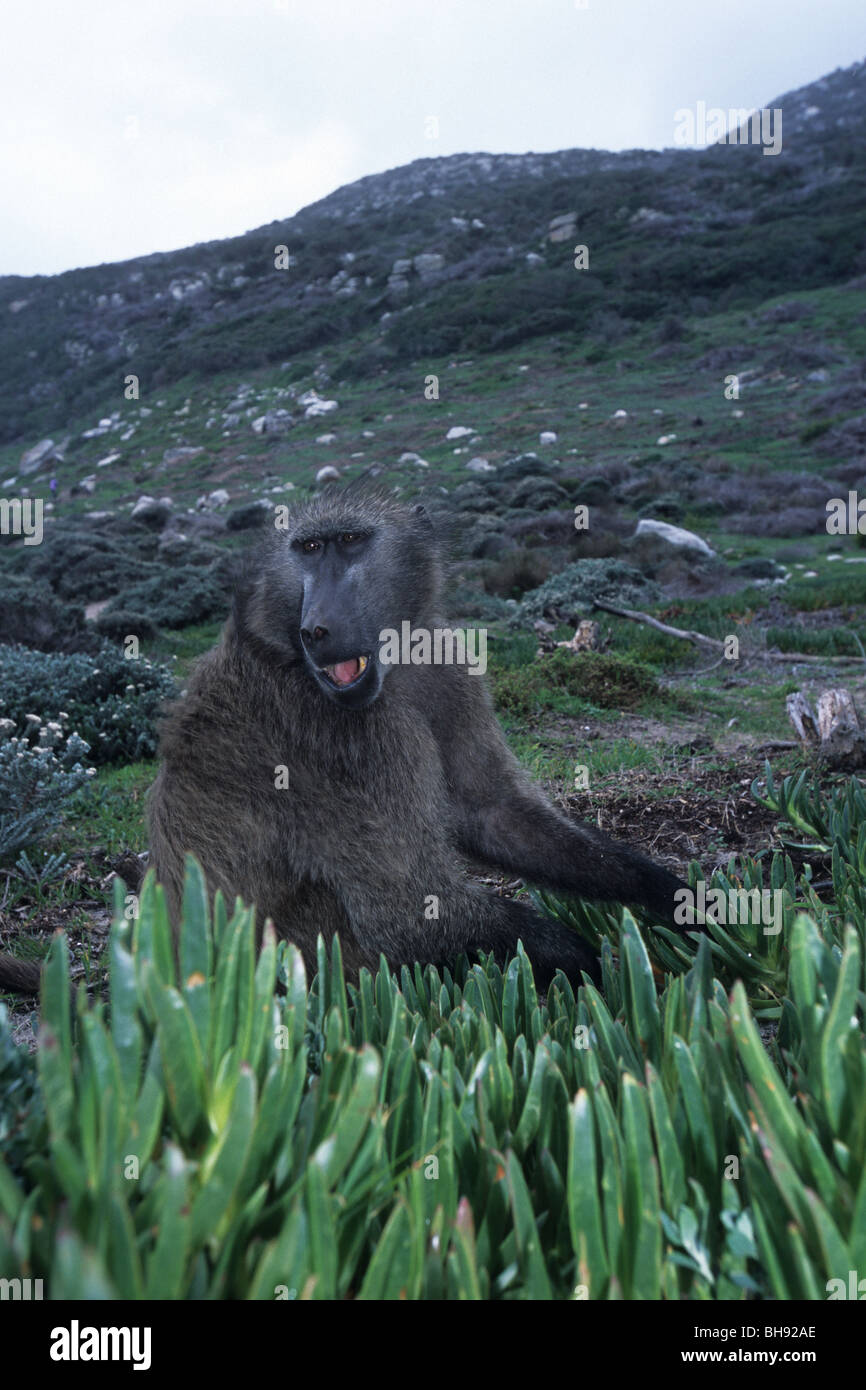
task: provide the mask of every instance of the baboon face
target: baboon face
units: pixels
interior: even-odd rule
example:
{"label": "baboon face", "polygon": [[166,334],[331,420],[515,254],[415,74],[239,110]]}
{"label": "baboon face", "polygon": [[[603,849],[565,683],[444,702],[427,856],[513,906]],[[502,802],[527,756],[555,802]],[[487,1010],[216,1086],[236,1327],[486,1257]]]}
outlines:
{"label": "baboon face", "polygon": [[344,708],[361,709],[372,703],[380,693],[386,669],[378,661],[380,627],[368,596],[374,594],[371,575],[381,567],[381,537],[373,531],[357,529],[318,533],[292,541],[296,564],[303,581],[299,628],[300,642],[309,671],[327,697]]}
{"label": "baboon face", "polygon": [[268,631],[257,621],[258,633],[276,647],[290,644],[324,697],[348,711],[366,709],[379,695],[390,666],[380,661],[383,630],[422,619],[438,588],[436,547],[431,544],[431,528],[423,508],[385,507],[367,499],[364,505],[310,505],[299,510],[290,531],[282,537],[272,552],[261,609]]}

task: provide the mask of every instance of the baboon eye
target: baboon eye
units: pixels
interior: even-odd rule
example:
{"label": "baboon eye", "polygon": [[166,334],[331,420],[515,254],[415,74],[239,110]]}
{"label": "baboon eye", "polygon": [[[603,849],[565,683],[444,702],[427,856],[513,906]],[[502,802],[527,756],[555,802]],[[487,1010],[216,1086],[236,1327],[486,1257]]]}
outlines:
{"label": "baboon eye", "polygon": [[304,553],[316,553],[321,547],[320,541],[313,539],[302,542],[301,548]]}
{"label": "baboon eye", "polygon": [[340,533],[339,540],[341,544],[349,544],[357,541],[361,539],[361,533],[348,532]]}

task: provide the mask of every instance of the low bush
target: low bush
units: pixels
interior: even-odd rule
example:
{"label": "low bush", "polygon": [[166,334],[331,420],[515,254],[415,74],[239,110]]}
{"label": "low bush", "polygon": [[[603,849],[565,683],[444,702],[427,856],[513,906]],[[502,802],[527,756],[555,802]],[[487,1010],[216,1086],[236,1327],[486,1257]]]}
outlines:
{"label": "low bush", "polygon": [[144,659],[126,660],[120,652],[104,645],[96,654],[75,653],[67,655],[40,652],[14,646],[0,646],[0,715],[23,727],[28,714],[36,714],[42,722],[61,719],[65,727],[75,731],[89,744],[91,761],[96,764],[137,761],[154,755],[157,739],[155,726],[162,703],[176,692],[170,671]]}
{"label": "low bush", "polygon": [[[793,780],[776,789],[770,779],[765,796],[796,836],[833,849],[834,904],[821,903],[782,853],[748,868],[747,882],[768,880],[785,901],[778,934],[749,921],[690,940],[661,930],[647,943],[630,915],[605,914],[600,936],[605,994],[556,978],[542,1002],[522,950],[502,970],[489,959],[471,967],[362,970],[358,986],[344,983],[339,946],[319,946],[317,976],[308,984],[300,955],[267,932],[257,957],[251,911],[209,905],[201,870],[189,859],[177,965],[161,890],[147,877],[134,924],[124,919],[125,889],[118,883],[110,942],[110,1008],[70,1002],[67,943],[58,935],[44,974],[38,1077],[12,1054],[0,1011],[0,1078],[12,1077],[12,1093],[0,1101],[0,1134],[15,1139],[0,1159],[0,1278],[43,1277],[52,1298],[276,1299],[511,1300],[518,1299],[819,1300],[847,1295],[849,1273],[866,1263],[866,1044],[863,1021],[866,797],[856,782],[828,802]],[[778,1025],[775,1039],[763,1040],[756,1023],[754,995]],[[662,957],[669,972],[659,994],[652,964]]]}
{"label": "low bush", "polygon": [[62,818],[65,802],[86,783],[95,770],[84,765],[89,746],[74,732],[66,734],[60,721],[43,722],[36,715],[22,718],[20,733],[13,719],[0,718],[0,860],[34,843],[56,827]]}
{"label": "low bush", "polygon": [[529,719],[547,708],[566,711],[576,703],[582,708],[590,706],[606,709],[631,709],[652,698],[662,697],[664,693],[649,668],[635,661],[609,653],[588,651],[578,653],[562,648],[517,669],[499,669],[494,666],[491,673],[495,706],[505,717]]}

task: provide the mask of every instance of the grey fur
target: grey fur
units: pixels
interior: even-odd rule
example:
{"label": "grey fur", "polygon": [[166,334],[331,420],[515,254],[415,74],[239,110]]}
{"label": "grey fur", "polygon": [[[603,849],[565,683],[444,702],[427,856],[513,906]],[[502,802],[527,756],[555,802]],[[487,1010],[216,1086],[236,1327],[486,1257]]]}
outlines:
{"label": "grey fur", "polygon": [[[348,974],[377,965],[380,951],[392,963],[452,961],[460,953],[491,949],[502,962],[522,939],[543,989],[559,967],[578,985],[583,971],[598,979],[598,961],[575,932],[523,904],[486,892],[467,875],[472,861],[578,896],[643,904],[671,926],[677,876],[585,825],[572,822],[551,805],[508,750],[482,678],[456,665],[397,665],[382,669],[374,657],[384,628],[448,626],[439,610],[443,560],[425,511],[383,495],[351,489],[319,495],[292,511],[289,530],[276,532],[248,569],[218,646],[203,657],[163,726],[160,769],[149,800],[150,862],[165,890],[172,921],[179,921],[186,851],[198,856],[212,892],[256,904],[259,931],[267,918],[302,951],[309,972],[315,968],[316,936],[338,933]],[[351,689],[335,689],[321,668],[367,652],[371,664]],[[289,768],[289,789],[275,788],[276,768]],[[431,898],[438,904],[438,919],[429,917]]]}
{"label": "grey fur", "polygon": [[[293,511],[290,530],[275,535],[241,590],[218,647],[204,657],[163,729],[160,770],[149,806],[151,862],[165,888],[173,920],[179,915],[185,851],[192,851],[203,864],[210,888],[257,905],[259,924],[270,916],[279,935],[295,942],[312,970],[317,933],[339,933],[348,971],[376,965],[380,951],[392,962],[448,962],[462,951],[492,950],[503,960],[521,936],[543,987],[559,965],[577,983],[582,969],[597,977],[597,961],[575,933],[525,906],[482,890],[466,873],[472,860],[581,896],[644,904],[671,923],[677,877],[588,826],[574,824],[550,805],[507,748],[482,679],[455,665],[391,666],[364,708],[342,708],[321,686],[299,633],[310,611],[326,633],[338,629],[328,661],[371,650],[372,636],[407,619],[416,627],[447,627],[439,610],[442,561],[424,512],[381,495],[349,491],[317,497]],[[301,541],[361,530],[369,535],[360,563],[349,559],[329,575],[316,556],[312,580],[297,549]],[[290,789],[275,790],[275,767],[289,767]],[[438,920],[428,920],[425,904],[438,900]],[[332,539],[321,556],[337,551]]]}

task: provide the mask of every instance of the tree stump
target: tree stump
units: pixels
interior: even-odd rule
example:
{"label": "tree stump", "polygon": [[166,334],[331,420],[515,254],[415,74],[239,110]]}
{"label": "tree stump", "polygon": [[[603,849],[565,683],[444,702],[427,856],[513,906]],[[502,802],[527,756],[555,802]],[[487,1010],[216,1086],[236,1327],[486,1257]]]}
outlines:
{"label": "tree stump", "polygon": [[820,692],[814,710],[804,691],[798,691],[788,696],[786,703],[788,715],[802,742],[828,767],[849,772],[866,765],[866,738],[861,728],[850,692],[843,688],[833,688]]}

